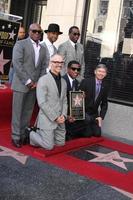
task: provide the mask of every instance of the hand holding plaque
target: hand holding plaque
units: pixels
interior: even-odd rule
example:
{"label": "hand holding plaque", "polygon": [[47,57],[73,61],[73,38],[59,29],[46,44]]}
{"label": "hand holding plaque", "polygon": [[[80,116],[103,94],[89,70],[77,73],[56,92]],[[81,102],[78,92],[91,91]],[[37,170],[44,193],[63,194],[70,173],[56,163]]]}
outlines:
{"label": "hand holding plaque", "polygon": [[84,120],[85,118],[85,107],[84,96],[84,92],[82,91],[70,91],[69,99],[70,103],[69,112],[70,110],[70,116],[74,117],[76,121],[77,120]]}

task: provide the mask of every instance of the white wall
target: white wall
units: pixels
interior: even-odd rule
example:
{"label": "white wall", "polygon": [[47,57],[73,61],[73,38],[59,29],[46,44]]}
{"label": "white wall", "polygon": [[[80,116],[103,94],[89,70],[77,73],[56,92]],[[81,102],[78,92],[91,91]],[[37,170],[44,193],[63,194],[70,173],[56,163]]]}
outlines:
{"label": "white wall", "polygon": [[[56,23],[60,25],[60,29],[63,33],[63,34],[59,36],[59,38],[55,44],[57,46],[61,43],[67,40],[68,38],[68,31],[71,26],[75,25],[79,27],[81,30],[82,24],[82,20],[84,15],[83,10],[84,12],[84,6],[85,0],[55,0],[48,0],[46,12],[44,10],[45,14],[43,14],[44,20],[44,22],[42,18],[42,27],[43,29],[47,29],[49,24],[52,23]],[[46,34],[44,34],[44,39],[46,36]]]}

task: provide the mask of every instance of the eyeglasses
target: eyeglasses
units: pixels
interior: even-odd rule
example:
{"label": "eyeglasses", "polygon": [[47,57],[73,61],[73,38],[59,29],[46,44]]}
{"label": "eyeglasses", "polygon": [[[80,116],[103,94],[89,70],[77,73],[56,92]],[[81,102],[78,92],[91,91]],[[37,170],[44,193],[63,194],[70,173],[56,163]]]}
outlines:
{"label": "eyeglasses", "polygon": [[72,67],[70,68],[74,71],[76,71],[80,72],[81,70],[81,68],[76,68]]}
{"label": "eyeglasses", "polygon": [[71,33],[75,36],[80,36],[80,33]]}
{"label": "eyeglasses", "polygon": [[35,34],[36,33],[41,34],[43,32],[40,30],[30,30]]}
{"label": "eyeglasses", "polygon": [[58,64],[62,64],[63,66],[64,62],[64,61],[59,62],[61,61],[50,61],[53,63]]}

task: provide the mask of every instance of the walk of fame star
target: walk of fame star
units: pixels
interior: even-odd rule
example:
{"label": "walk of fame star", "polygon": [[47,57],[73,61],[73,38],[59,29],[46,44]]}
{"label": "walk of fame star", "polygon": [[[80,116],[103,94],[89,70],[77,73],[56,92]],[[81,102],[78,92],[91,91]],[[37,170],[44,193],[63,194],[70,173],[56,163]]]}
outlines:
{"label": "walk of fame star", "polygon": [[15,31],[13,29],[11,33],[9,33],[9,36],[10,34],[9,39],[13,39],[14,41],[14,36],[17,35],[13,32]]}
{"label": "walk of fame star", "polygon": [[130,198],[132,199],[130,200],[133,200],[133,193],[129,193],[129,192],[123,190],[116,187],[114,187],[112,186],[113,189],[121,193]]}
{"label": "walk of fame star", "polygon": [[126,170],[128,170],[125,164],[126,163],[133,163],[133,159],[129,159],[124,157],[121,157],[118,151],[113,151],[109,153],[106,154],[92,151],[88,150],[85,150],[88,152],[98,157],[95,158],[88,161],[91,162],[106,162],[111,163],[117,166]]}
{"label": "walk of fame star", "polygon": [[0,70],[3,74],[4,70],[4,67],[3,66],[11,60],[7,59],[4,59],[3,51],[2,49],[0,56]]}
{"label": "walk of fame star", "polygon": [[73,98],[74,102],[74,105],[77,106],[79,105],[80,107],[81,105],[82,98],[77,95],[75,96],[77,97]]}
{"label": "walk of fame star", "polygon": [[27,156],[23,154],[10,149],[2,146],[0,146],[0,150],[3,150],[1,151],[0,152],[0,156],[8,156],[12,157],[24,165],[26,163],[28,156]]}

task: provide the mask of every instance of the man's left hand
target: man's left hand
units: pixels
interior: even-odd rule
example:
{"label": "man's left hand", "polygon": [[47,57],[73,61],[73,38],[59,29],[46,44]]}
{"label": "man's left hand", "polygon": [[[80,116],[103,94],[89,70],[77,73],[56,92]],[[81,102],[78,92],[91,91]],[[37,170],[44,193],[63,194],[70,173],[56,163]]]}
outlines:
{"label": "man's left hand", "polygon": [[102,118],[101,117],[97,117],[96,119],[98,122],[99,127],[103,126],[102,125]]}

